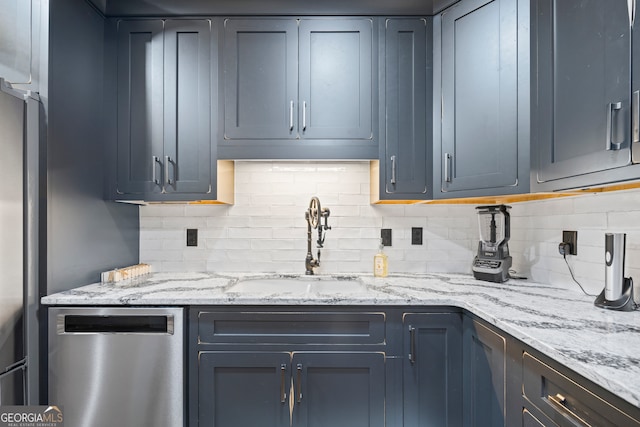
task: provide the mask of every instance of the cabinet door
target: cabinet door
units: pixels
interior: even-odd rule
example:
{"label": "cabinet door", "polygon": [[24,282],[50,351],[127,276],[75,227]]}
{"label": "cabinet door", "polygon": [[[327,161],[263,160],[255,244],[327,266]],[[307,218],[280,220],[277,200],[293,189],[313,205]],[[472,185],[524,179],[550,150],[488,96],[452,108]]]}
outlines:
{"label": "cabinet door", "polygon": [[164,133],[163,186],[166,193],[207,193],[211,191],[212,172],[211,151],[211,41],[212,37],[210,20],[167,20],[165,24],[164,39]]}
{"label": "cabinet door", "polygon": [[464,384],[463,388],[464,414],[464,426],[493,427],[506,427],[505,401],[506,397],[506,361],[505,357],[506,347],[506,339],[477,322],[465,317],[463,371]]}
{"label": "cabinet door", "polygon": [[286,427],[290,426],[289,397],[291,379],[290,368],[290,353],[264,352],[200,352],[198,360],[198,410],[199,426],[222,427]]}
{"label": "cabinet door", "polygon": [[163,148],[163,21],[159,20],[119,21],[117,35],[117,192],[124,194],[137,194],[158,193],[162,191],[161,172]]}
{"label": "cabinet door", "polygon": [[292,361],[293,389],[293,414],[292,427],[318,427],[337,426],[360,427],[385,427],[384,411],[385,401],[385,357],[383,353],[324,353],[303,352],[294,353]]}
{"label": "cabinet door", "polygon": [[441,191],[445,193],[466,190],[508,187],[518,185],[518,102],[517,82],[518,78],[517,59],[517,2],[509,0],[470,0],[460,2],[442,14],[441,37],[442,125],[440,159],[435,161],[442,162]]}
{"label": "cabinet door", "polygon": [[443,426],[462,426],[462,371],[460,367],[462,363],[462,320],[460,314],[405,314],[404,321],[406,335],[404,369],[404,425],[418,427]]}
{"label": "cabinet door", "polygon": [[289,139],[297,137],[298,85],[298,33],[297,22],[292,19],[227,19],[225,23],[225,36],[223,57],[225,74],[224,123],[224,139]]}
{"label": "cabinet door", "polygon": [[537,135],[537,181],[542,182],[620,167],[630,163],[630,63],[631,51],[629,10],[626,0],[615,0],[604,2],[596,0],[537,0],[533,2],[538,58],[538,102],[535,110]]}
{"label": "cabinet door", "polygon": [[426,84],[432,79],[427,77],[427,19],[387,19],[385,29],[385,89],[386,104],[385,125],[386,156],[384,160],[385,194],[403,194],[415,196],[427,194],[427,175],[431,168],[427,161],[427,148],[429,141],[427,137],[427,129],[431,129],[430,122],[431,115],[427,113],[427,94],[431,100],[431,86]]}
{"label": "cabinet door", "polygon": [[299,76],[300,80],[299,131],[304,139],[372,139],[372,19],[316,19],[301,20],[299,30]]}

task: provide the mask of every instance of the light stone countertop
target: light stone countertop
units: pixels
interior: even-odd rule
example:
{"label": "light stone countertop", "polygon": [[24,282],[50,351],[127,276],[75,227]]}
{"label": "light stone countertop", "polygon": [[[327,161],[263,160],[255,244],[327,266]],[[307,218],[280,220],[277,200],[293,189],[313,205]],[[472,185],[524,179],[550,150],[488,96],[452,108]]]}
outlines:
{"label": "light stone countertop", "polygon": [[[120,306],[160,305],[165,306],[188,305],[267,305],[290,306],[309,305],[362,306],[451,306],[465,309],[636,406],[640,408],[640,312],[619,312],[600,309],[593,305],[594,298],[583,294],[578,288],[570,290],[523,280],[511,280],[503,284],[478,281],[467,275],[435,274],[413,275],[398,275],[382,278],[359,276],[361,287],[355,287],[347,277],[311,276],[320,280],[335,279],[344,280],[344,290],[333,289],[329,292],[303,290],[296,288],[275,290],[267,287],[249,292],[230,292],[229,288],[247,279],[279,278],[283,275],[251,275],[199,273],[155,273],[148,276],[113,284],[98,283],[43,297],[42,304],[68,306],[79,305]],[[297,279],[306,281],[309,277],[301,276]]]}

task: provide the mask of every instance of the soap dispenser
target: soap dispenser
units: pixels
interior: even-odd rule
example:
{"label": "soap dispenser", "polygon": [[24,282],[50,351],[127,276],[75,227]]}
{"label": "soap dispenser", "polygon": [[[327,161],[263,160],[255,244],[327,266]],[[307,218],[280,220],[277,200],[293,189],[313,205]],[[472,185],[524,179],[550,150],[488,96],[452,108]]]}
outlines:
{"label": "soap dispenser", "polygon": [[383,248],[382,238],[380,241],[378,253],[374,254],[374,277],[386,277],[388,274],[388,256],[384,253]]}

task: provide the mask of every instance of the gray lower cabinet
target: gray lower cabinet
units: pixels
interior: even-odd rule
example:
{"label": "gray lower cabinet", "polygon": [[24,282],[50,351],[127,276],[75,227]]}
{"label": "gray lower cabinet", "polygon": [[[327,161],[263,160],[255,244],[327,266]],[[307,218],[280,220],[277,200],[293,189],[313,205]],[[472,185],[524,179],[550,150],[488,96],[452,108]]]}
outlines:
{"label": "gray lower cabinet", "polygon": [[380,74],[381,88],[381,101],[384,105],[380,112],[381,136],[380,153],[379,188],[373,190],[379,193],[375,201],[394,199],[427,199],[431,197],[432,124],[431,120],[432,78],[432,17],[426,18],[402,18],[386,19],[381,37],[384,41],[384,51]]}
{"label": "gray lower cabinet", "polygon": [[301,426],[315,426],[384,427],[385,369],[385,357],[383,353],[303,352],[212,352],[204,351],[199,353],[198,378],[199,412],[199,426],[232,427]]}
{"label": "gray lower cabinet", "polygon": [[506,338],[472,318],[465,316],[463,338],[464,342],[463,367],[463,425],[469,427],[508,427],[506,409]]}
{"label": "gray lower cabinet", "polygon": [[[577,379],[575,375],[566,369],[559,370],[549,365],[525,349],[522,354],[522,366],[523,378],[522,382],[523,404],[523,426],[536,425],[559,427],[591,426],[596,427],[633,427],[640,426],[640,409],[619,401],[599,395],[595,387],[590,386]],[[540,423],[535,425],[534,420]]]}
{"label": "gray lower cabinet", "polygon": [[117,75],[115,82],[116,87],[117,131],[115,188],[112,195],[114,199],[157,200],[186,200],[215,198],[217,165],[214,160],[215,146],[212,142],[212,105],[217,96],[212,82],[216,80],[212,63],[217,47],[213,40],[212,21],[208,19],[158,19],[154,20],[119,20],[115,24]]}
{"label": "gray lower cabinet", "polygon": [[225,352],[205,351],[198,354],[198,410],[199,426],[233,427],[237,426],[256,427],[281,427],[290,426],[289,399],[291,380],[291,361],[290,353],[282,352]]}
{"label": "gray lower cabinet", "polygon": [[581,426],[604,427],[640,427],[640,409],[618,398],[493,326],[459,309],[443,307],[384,308],[344,307],[337,311],[330,307],[312,307],[294,310],[284,307],[203,307],[190,307],[189,321],[188,388],[189,426],[194,427],[308,427],[346,426],[351,427],[570,427]]}
{"label": "gray lower cabinet", "polygon": [[625,179],[623,166],[631,164],[631,92],[632,29],[629,4],[626,0],[614,0],[605,2],[572,0],[533,0],[532,5],[532,49],[538,54],[532,68],[538,77],[532,86],[537,101],[532,112],[533,122],[532,131],[532,180],[537,190],[553,190],[594,185]]}
{"label": "gray lower cabinet", "polygon": [[403,320],[405,334],[404,353],[405,353],[403,374],[404,380],[404,427],[428,427],[432,426],[449,427],[462,425],[463,380],[462,363],[462,315],[458,313],[406,313]]}
{"label": "gray lower cabinet", "polygon": [[302,427],[320,427],[344,425],[351,427],[385,427],[386,362],[384,312],[335,311],[329,310],[290,311],[281,309],[245,308],[238,310],[200,308],[191,311],[190,361],[197,369],[190,371],[190,426],[243,427],[287,426]]}
{"label": "gray lower cabinet", "polygon": [[463,0],[434,18],[434,194],[434,198],[446,198],[520,193],[529,191],[529,48],[529,25],[528,2],[508,0]]}
{"label": "gray lower cabinet", "polygon": [[219,157],[233,159],[303,158],[308,159],[377,158],[377,143],[373,130],[373,111],[378,110],[374,92],[374,57],[373,19],[369,18],[262,18],[236,18],[224,20],[224,45],[222,56],[224,78],[223,87],[224,92],[221,123],[225,123],[219,143]]}

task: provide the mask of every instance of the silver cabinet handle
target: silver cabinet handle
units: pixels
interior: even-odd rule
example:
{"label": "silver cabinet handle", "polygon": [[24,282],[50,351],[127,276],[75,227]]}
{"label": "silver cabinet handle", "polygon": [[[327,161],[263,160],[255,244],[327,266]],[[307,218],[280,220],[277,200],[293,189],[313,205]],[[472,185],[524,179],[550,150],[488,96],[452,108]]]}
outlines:
{"label": "silver cabinet handle", "polygon": [[302,397],[302,389],[301,385],[302,373],[302,364],[297,364],[297,389],[296,396],[297,394],[296,401],[297,403],[301,403]]}
{"label": "silver cabinet handle", "polygon": [[449,183],[452,182],[451,171],[452,155],[448,153],[444,153],[444,180]]}
{"label": "silver cabinet handle", "polygon": [[396,183],[396,160],[397,156],[393,155],[392,157],[391,155],[391,176],[390,183],[393,185],[397,184]]}
{"label": "silver cabinet handle", "polygon": [[281,382],[280,399],[281,403],[285,403],[286,401],[287,394],[286,393],[286,364],[281,364]]}
{"label": "silver cabinet handle", "polygon": [[303,101],[303,119],[302,130],[305,131],[306,129],[306,115],[307,105],[306,101]]}
{"label": "silver cabinet handle", "polygon": [[569,420],[577,427],[591,426],[590,424],[579,416],[569,408],[566,404],[567,402],[565,397],[562,394],[558,393],[555,396],[547,395],[547,400],[553,404],[557,409],[569,415]]}
{"label": "silver cabinet handle", "polygon": [[172,161],[170,157],[171,156],[165,156],[165,181],[167,185],[172,185],[173,183],[169,175],[169,165]]}
{"label": "silver cabinet handle", "polygon": [[640,91],[633,91],[632,98],[631,112],[632,118],[632,139],[634,143],[640,143]]}
{"label": "silver cabinet handle", "polygon": [[160,181],[157,178],[156,173],[156,169],[157,163],[161,163],[159,158],[156,156],[152,156],[152,180],[156,185],[160,185]]}
{"label": "silver cabinet handle", "polygon": [[410,343],[410,347],[409,360],[411,364],[415,364],[416,358],[416,346],[415,339],[416,330],[414,327],[410,326],[409,327]]}
{"label": "silver cabinet handle", "polygon": [[292,99],[290,102],[290,115],[289,130],[292,131],[293,131],[294,127],[294,102]]}
{"label": "silver cabinet handle", "polygon": [[607,117],[607,121],[606,138],[607,138],[606,145],[606,150],[620,150],[622,143],[613,143],[613,133],[614,127],[613,120],[614,112],[618,111],[622,109],[622,102],[613,102],[609,104]]}

